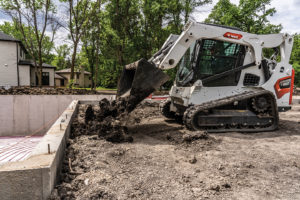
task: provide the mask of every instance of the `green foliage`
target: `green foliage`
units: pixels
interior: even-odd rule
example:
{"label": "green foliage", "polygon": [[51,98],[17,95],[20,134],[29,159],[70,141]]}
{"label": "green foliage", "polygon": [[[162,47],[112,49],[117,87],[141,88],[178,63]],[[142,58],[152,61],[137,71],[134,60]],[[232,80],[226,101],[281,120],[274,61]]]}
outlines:
{"label": "green foliage", "polygon": [[[134,62],[142,58],[149,59],[154,53],[160,49],[164,42],[171,33],[176,34],[180,34],[183,26],[190,16],[196,7],[212,2],[209,0],[131,0],[133,1],[122,0],[116,1],[112,0],[108,0],[103,11],[101,19],[101,27],[102,27],[100,35],[101,41],[100,69],[99,76],[99,84],[102,86],[116,87],[118,78],[124,65]],[[176,72],[173,69],[166,72],[170,75],[171,79],[165,86],[170,87],[173,83]]]}
{"label": "green foliage", "polygon": [[67,85],[68,88],[72,89],[74,85],[75,81],[74,79],[70,79]]}
{"label": "green foliage", "polygon": [[[56,5],[50,0],[13,0],[15,1],[7,0],[0,0],[0,5],[3,12],[10,16],[13,22],[16,29],[20,32],[22,37],[21,39],[28,52],[31,57],[35,62],[38,70],[35,72],[38,78],[38,85],[42,87],[42,63],[45,61],[49,61],[50,57],[49,58],[50,52],[47,48],[47,45],[49,45],[49,38],[45,34],[47,27],[50,23],[50,19],[54,19],[54,14],[56,11]],[[53,28],[53,36],[55,32]],[[57,25],[52,27],[58,27]],[[54,21],[51,22],[54,24]]]}
{"label": "green foliage", "polygon": [[68,58],[70,54],[70,47],[67,46],[69,45],[64,44],[54,48],[56,53],[51,63],[52,65],[57,67],[57,70],[65,69],[70,67],[70,59]]}
{"label": "green foliage", "polygon": [[117,87],[117,83],[122,69],[119,67],[117,67],[117,65],[116,61],[112,60],[105,60],[104,63],[101,63],[99,71],[99,85],[106,88],[115,88]]}
{"label": "green foliage", "polygon": [[[93,80],[97,86],[115,88],[124,65],[134,62],[142,58],[148,59],[159,49],[170,34],[180,34],[183,26],[189,19],[192,13],[200,6],[211,3],[211,0],[96,0],[92,1],[84,0],[59,0],[67,7],[72,8],[67,15],[72,17],[67,20],[65,28],[69,30],[69,39],[72,40],[72,46],[63,44],[54,48],[54,44],[48,36],[44,36],[42,44],[42,61],[57,66],[57,70],[71,67],[78,68],[82,66],[93,74]],[[219,0],[208,17],[205,22],[237,27],[247,32],[260,34],[277,33],[282,29],[282,25],[275,25],[270,23],[268,19],[276,13],[276,10],[270,6],[271,0],[240,0],[238,5],[233,4],[230,0]],[[15,10],[14,3],[19,2],[25,11],[33,6],[38,10],[38,14],[41,18],[44,4],[49,1],[38,0],[34,1],[30,0],[20,0],[14,1],[4,0],[0,0],[1,7],[5,10]],[[299,34],[295,34],[294,39],[294,46],[291,58],[291,62],[296,72],[296,78],[295,83],[300,84],[300,45]],[[18,21],[14,17],[14,23],[10,23],[6,22],[0,26],[0,30],[18,39],[27,44],[22,34]],[[34,26],[25,26],[24,30],[27,38],[31,38],[33,50],[33,57],[38,59],[38,42],[35,33]],[[172,78],[163,87],[168,88],[172,86],[178,69],[174,68],[165,72]],[[56,12],[55,7],[56,1],[51,1],[51,12]],[[41,31],[37,34],[41,36]],[[264,52],[270,54],[273,52]]]}
{"label": "green foliage", "polygon": [[240,0],[238,6],[230,2],[230,0],[220,0],[214,7],[212,11],[208,17],[204,22],[211,23],[225,25],[236,27],[241,29],[246,32],[258,34],[262,34],[277,33],[281,31],[282,27],[281,25],[274,25],[269,22],[268,17],[273,16],[276,12],[275,8],[269,8],[271,0]]}
{"label": "green foliage", "polygon": [[293,63],[293,67],[295,70],[295,77],[294,84],[298,87],[300,87],[300,64],[299,63],[295,63],[294,65]]}
{"label": "green foliage", "polygon": [[[4,24],[0,25],[0,31],[4,32],[4,33],[9,35],[21,41],[22,41],[23,44],[25,44],[25,42],[22,34],[20,29],[19,28],[16,24],[16,22],[4,22]],[[49,36],[44,36],[43,42],[42,55],[43,62],[48,63],[52,63],[52,61],[54,58],[54,54],[51,52],[54,46],[53,40],[52,42]],[[37,46],[38,48],[38,43],[35,36],[34,35],[34,31],[33,33],[32,27],[24,27],[24,31],[26,36],[32,38],[32,46],[34,46],[34,55],[36,59],[38,56],[38,51]],[[29,54],[27,54],[27,58],[30,59],[32,59]]]}
{"label": "green foliage", "polygon": [[291,65],[292,63],[294,70],[295,68],[295,86],[296,84],[299,88],[300,86],[300,34],[294,34],[294,41],[293,50],[291,56]]}
{"label": "green foliage", "polygon": [[293,36],[294,40],[293,49],[291,56],[291,63],[296,63],[300,64],[300,34],[294,34]]}

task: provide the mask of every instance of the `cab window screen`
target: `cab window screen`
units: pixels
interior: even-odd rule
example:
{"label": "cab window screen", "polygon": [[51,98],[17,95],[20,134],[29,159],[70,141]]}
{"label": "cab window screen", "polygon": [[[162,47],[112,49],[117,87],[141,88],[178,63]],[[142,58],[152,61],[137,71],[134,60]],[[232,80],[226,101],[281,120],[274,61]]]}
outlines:
{"label": "cab window screen", "polygon": [[[243,54],[241,50],[244,49],[238,44],[220,41],[212,40],[203,40],[202,43],[198,60],[196,76],[197,79],[203,79],[213,75],[221,73],[235,68],[241,65],[242,63],[241,55]],[[237,85],[240,73],[240,72],[235,73],[235,74],[225,77],[221,80],[217,80],[212,83],[206,83],[206,86],[222,86]]]}

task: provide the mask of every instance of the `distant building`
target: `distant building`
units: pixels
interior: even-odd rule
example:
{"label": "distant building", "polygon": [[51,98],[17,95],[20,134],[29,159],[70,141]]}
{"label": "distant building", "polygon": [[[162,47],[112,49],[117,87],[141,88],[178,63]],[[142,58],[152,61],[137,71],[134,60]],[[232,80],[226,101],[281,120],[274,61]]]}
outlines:
{"label": "distant building", "polygon": [[68,80],[66,79],[68,78],[63,77],[63,76],[56,73],[55,74],[55,86],[58,87],[64,87],[68,84],[66,84]]}
{"label": "distant building", "polygon": [[[35,70],[34,63],[25,59],[27,51],[21,41],[1,32],[0,33],[0,86],[37,86],[37,77],[35,74]],[[43,64],[42,73],[42,86],[54,86],[54,75],[55,67],[47,64]]]}
{"label": "distant building", "polygon": [[[91,87],[92,82],[91,79],[91,73],[83,70],[83,67],[82,70],[75,70],[74,73],[74,85],[77,87],[87,88]],[[55,82],[57,87],[64,87],[68,85],[71,75],[71,68],[67,68],[67,69],[60,70],[55,72],[56,74],[55,78]]]}

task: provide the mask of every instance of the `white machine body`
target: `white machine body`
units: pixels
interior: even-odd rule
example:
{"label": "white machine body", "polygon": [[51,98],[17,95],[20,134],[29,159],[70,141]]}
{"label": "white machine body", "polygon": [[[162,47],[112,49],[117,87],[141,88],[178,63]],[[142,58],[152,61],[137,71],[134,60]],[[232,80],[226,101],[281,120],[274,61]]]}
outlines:
{"label": "white machine body", "polygon": [[[273,93],[277,101],[277,106],[283,109],[287,108],[291,103],[294,73],[292,66],[289,62],[293,44],[293,38],[288,34],[281,33],[277,34],[259,35],[248,33],[226,27],[191,22],[186,25],[184,30],[180,36],[171,35],[165,44],[169,41],[174,41],[172,46],[166,55],[158,57],[152,60],[159,69],[170,69],[176,67],[188,49],[192,47],[197,41],[206,40],[210,40],[221,41],[241,45],[245,47],[242,65],[251,65],[246,68],[241,70],[239,75],[239,79],[236,85],[232,86],[204,86],[201,79],[194,81],[192,85],[184,86],[180,86],[176,82],[170,91],[170,96],[176,104],[186,107],[190,105],[197,105],[206,102],[245,92],[257,88],[262,88]],[[280,49],[279,59],[273,58],[268,59],[263,56],[263,48],[270,49],[275,48]],[[254,85],[245,84],[245,79],[247,76],[254,77],[259,77],[257,81]],[[171,110],[176,112],[176,107],[171,105]],[[268,80],[266,80],[265,72],[269,74]],[[264,59],[266,68],[262,67]]]}

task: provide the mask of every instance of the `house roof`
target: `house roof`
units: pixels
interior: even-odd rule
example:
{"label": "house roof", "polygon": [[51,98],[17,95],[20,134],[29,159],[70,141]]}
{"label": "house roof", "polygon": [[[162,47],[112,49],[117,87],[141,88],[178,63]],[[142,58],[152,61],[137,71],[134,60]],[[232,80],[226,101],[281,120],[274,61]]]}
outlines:
{"label": "house roof", "polygon": [[55,77],[53,78],[58,79],[67,79],[63,76],[55,73]]}
{"label": "house roof", "polygon": [[16,39],[11,36],[4,33],[0,31],[0,40],[3,41],[8,41],[21,42],[20,40]]}
{"label": "house roof", "polygon": [[22,40],[19,40],[11,36],[0,31],[0,41],[8,41],[20,43],[21,46],[25,51],[27,54],[27,51],[25,47],[21,41]]}
{"label": "house roof", "polygon": [[[63,70],[56,71],[56,73],[71,73],[71,68],[67,68],[65,69],[61,69]],[[87,71],[84,71],[84,74],[86,74],[90,75],[91,73]],[[78,70],[75,69],[74,73],[79,73],[81,72],[77,69]]]}
{"label": "house roof", "polygon": [[[21,65],[26,65],[35,66],[34,62],[31,60],[20,60],[18,64]],[[56,69],[56,67],[49,64],[43,63],[42,66],[44,68],[52,68]]]}

